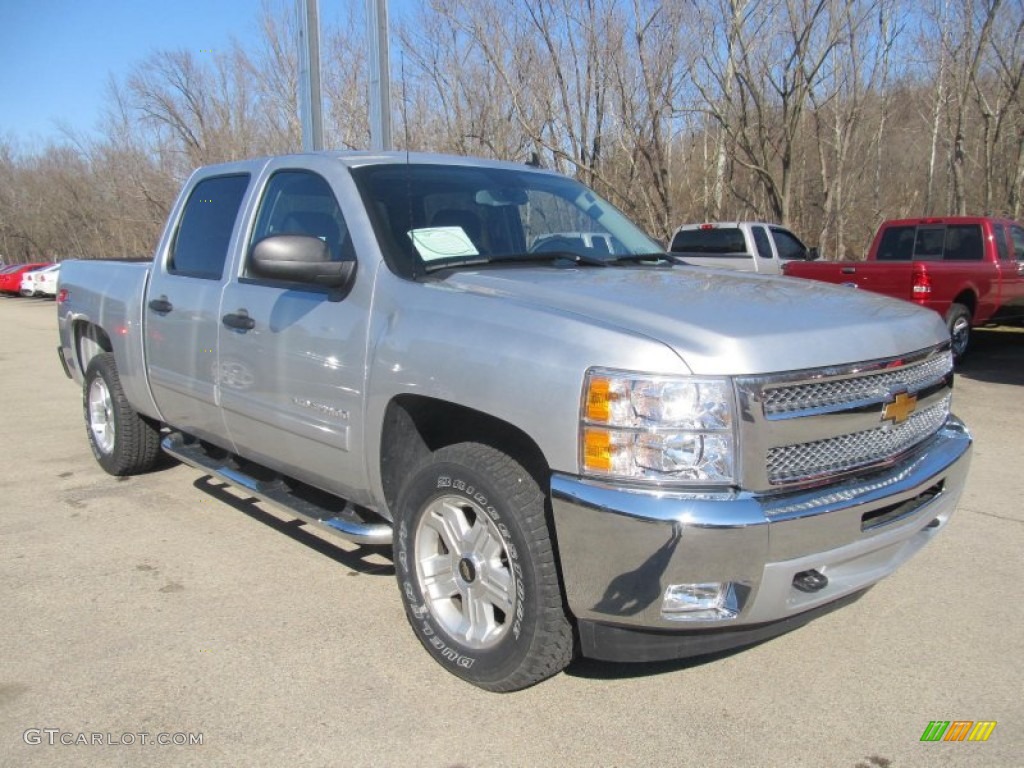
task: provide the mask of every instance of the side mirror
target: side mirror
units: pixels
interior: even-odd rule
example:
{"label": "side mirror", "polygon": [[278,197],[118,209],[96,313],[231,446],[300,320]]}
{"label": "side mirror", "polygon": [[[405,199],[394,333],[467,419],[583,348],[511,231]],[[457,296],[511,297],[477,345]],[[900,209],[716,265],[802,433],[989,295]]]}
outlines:
{"label": "side mirror", "polygon": [[806,260],[813,261],[819,259],[820,253],[818,247],[812,247],[806,250]]}
{"label": "side mirror", "polygon": [[249,263],[251,274],[263,278],[319,285],[334,289],[346,287],[354,277],[356,270],[356,260],[332,261],[328,244],[314,236],[285,234],[268,236],[255,243],[251,250]]}

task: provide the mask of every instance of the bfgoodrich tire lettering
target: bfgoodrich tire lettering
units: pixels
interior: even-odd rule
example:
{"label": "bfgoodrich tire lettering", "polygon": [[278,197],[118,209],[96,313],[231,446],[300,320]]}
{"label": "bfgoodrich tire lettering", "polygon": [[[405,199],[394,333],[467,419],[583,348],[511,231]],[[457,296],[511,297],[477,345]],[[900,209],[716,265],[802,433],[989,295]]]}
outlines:
{"label": "bfgoodrich tire lettering", "polygon": [[135,474],[151,470],[159,454],[159,431],[157,426],[140,416],[130,405],[123,391],[113,354],[104,353],[92,358],[85,375],[83,394],[83,407],[87,433],[91,449],[100,466],[110,474],[117,476]]}
{"label": "bfgoodrich tire lettering", "polygon": [[571,661],[573,649],[572,631],[565,612],[546,514],[546,497],[530,474],[515,460],[495,449],[481,444],[464,443],[441,449],[415,471],[401,491],[396,508],[395,564],[399,587],[408,618],[416,636],[435,660],[454,674],[488,691],[510,691],[525,688],[561,671]]}

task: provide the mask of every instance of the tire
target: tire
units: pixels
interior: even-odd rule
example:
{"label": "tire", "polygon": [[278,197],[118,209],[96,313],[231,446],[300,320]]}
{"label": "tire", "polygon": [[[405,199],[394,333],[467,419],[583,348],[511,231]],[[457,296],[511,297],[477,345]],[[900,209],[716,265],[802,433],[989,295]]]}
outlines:
{"label": "tire", "polygon": [[406,615],[418,639],[437,662],[460,678],[488,691],[504,692],[524,689],[560,672],[573,658],[573,632],[567,617],[546,514],[546,496],[529,473],[514,459],[484,444],[462,443],[438,450],[412,474],[399,495],[396,506],[395,568]]}
{"label": "tire", "polygon": [[962,361],[968,351],[971,337],[971,326],[972,316],[970,310],[962,304],[955,303],[950,306],[946,316],[946,322],[950,333],[952,354],[956,363]]}
{"label": "tire", "polygon": [[83,392],[83,408],[89,444],[96,459],[102,468],[111,475],[120,476],[143,473],[152,469],[158,459],[160,434],[157,426],[137,413],[130,405],[123,391],[113,354],[103,352],[92,359],[86,371]]}

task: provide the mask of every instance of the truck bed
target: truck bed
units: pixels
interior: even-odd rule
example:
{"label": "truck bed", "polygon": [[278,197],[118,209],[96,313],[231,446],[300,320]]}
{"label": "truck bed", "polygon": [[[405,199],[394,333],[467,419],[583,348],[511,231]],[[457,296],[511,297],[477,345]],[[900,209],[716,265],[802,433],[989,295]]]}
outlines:
{"label": "truck bed", "polygon": [[[90,359],[98,351],[112,351],[118,361],[119,375],[127,396],[141,413],[154,418],[160,417],[149,390],[145,369],[142,302],[151,271],[151,263],[108,260],[70,260],[63,263],[58,281],[58,294],[62,295],[62,310],[59,314],[62,337],[76,340],[73,349],[62,348],[63,361],[72,377],[81,384]],[[100,338],[95,329],[107,329]],[[81,329],[93,329],[87,333]]]}
{"label": "truck bed", "polygon": [[887,263],[856,261],[838,261],[834,262],[820,261],[796,261],[787,263],[784,267],[784,273],[788,276],[797,277],[862,289],[901,299],[910,300],[912,296],[913,275],[915,268],[914,262],[893,262]]}

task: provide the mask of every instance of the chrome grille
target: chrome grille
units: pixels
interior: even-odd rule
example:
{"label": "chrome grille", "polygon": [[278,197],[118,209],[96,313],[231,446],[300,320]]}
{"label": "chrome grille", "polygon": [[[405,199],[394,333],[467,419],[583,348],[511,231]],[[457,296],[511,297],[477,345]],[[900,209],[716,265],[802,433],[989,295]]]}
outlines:
{"label": "chrome grille", "polygon": [[847,406],[853,403],[876,400],[898,390],[918,391],[941,380],[953,367],[952,354],[946,352],[916,364],[894,369],[887,369],[850,378],[796,384],[765,389],[763,393],[763,407],[766,417],[832,407],[839,405]]}
{"label": "chrome grille", "polygon": [[[950,413],[954,369],[948,343],[898,357],[756,377],[737,377],[736,382],[740,414],[738,430],[742,487],[756,491],[774,492],[830,483],[834,480],[893,464],[942,428]],[[907,420],[897,423],[886,412],[900,416],[902,408],[912,403]]]}
{"label": "chrome grille", "polygon": [[768,479],[773,484],[792,483],[845,472],[872,465],[901,454],[937,431],[947,419],[950,411],[951,395],[946,395],[940,402],[912,415],[906,422],[895,426],[884,426],[831,438],[775,448],[768,451],[767,461]]}

